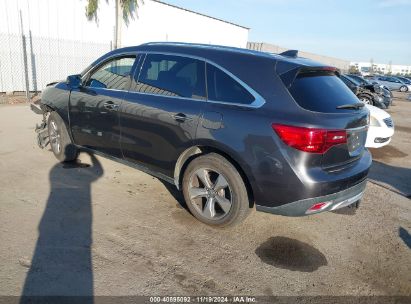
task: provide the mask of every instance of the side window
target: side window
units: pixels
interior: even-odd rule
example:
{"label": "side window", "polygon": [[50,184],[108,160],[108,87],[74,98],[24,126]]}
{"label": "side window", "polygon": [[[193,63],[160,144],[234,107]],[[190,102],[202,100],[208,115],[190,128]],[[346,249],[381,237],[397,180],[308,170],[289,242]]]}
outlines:
{"label": "side window", "polygon": [[85,85],[89,87],[98,88],[102,88],[122,90],[126,89],[126,85],[136,57],[123,57],[121,58],[113,59],[100,67],[91,74],[87,81]]}
{"label": "side window", "polygon": [[344,77],[340,77],[340,78],[347,86],[351,86],[352,85],[349,80]]}
{"label": "side window", "polygon": [[207,78],[208,98],[209,100],[225,102],[230,103],[247,104],[251,104],[255,99],[245,88],[230,76],[223,71],[214,66],[210,64],[207,64]]}
{"label": "side window", "polygon": [[205,100],[206,96],[205,87],[205,62],[200,60],[179,56],[156,54],[147,54],[140,72],[138,77],[138,80],[134,79],[130,90],[138,92],[158,95],[182,97]]}

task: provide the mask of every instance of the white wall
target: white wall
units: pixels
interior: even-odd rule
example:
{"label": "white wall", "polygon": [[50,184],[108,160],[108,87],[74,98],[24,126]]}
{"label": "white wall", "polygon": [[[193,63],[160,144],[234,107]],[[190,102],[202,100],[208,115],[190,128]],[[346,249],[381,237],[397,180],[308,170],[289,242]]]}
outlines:
{"label": "white wall", "polygon": [[[86,0],[0,0],[0,32],[20,34],[19,11],[22,10],[23,27],[26,34],[30,29],[33,36],[38,36],[51,38],[105,43],[113,40],[114,34],[114,0],[109,0],[108,4],[105,0],[100,0],[98,14],[99,22],[88,21],[85,16]],[[248,29],[198,14],[156,1],[147,0],[139,1],[139,8],[137,14],[127,27],[124,21],[121,27],[121,46],[137,45],[145,42],[156,41],[167,41],[190,42],[212,44],[218,44],[245,48],[248,40]]]}
{"label": "white wall", "polygon": [[114,16],[113,5],[113,1],[108,5],[105,0],[100,0],[100,8],[98,12],[100,21],[98,24],[88,21],[85,15],[86,0],[0,0],[0,32],[20,34],[19,9],[22,13],[23,29],[27,35],[30,29],[33,36],[37,36],[58,39],[63,39],[81,41],[87,41],[109,43],[113,38]]}
{"label": "white wall", "polygon": [[[98,12],[99,23],[88,21],[85,15],[86,0],[0,0],[0,92],[11,91],[24,91],[25,87],[22,34],[25,36],[30,90],[41,90],[48,82],[63,79],[68,75],[81,72],[89,63],[110,50],[114,36],[115,12],[114,5],[116,0],[100,0],[100,6]],[[138,45],[145,42],[161,41],[192,42],[210,44],[216,44],[240,47],[245,47],[248,39],[248,29],[152,0],[139,1],[138,16],[130,20],[128,27],[123,21],[121,25],[120,46]],[[20,25],[20,10],[22,17],[23,29]]]}
{"label": "white wall", "polygon": [[181,9],[162,3],[154,1],[145,0],[143,4],[139,6],[138,18],[136,18],[126,27],[124,23],[122,24],[121,41],[121,46],[137,45],[145,42],[156,41],[190,42],[197,43],[214,44],[239,47],[245,48],[248,40],[248,29]]}

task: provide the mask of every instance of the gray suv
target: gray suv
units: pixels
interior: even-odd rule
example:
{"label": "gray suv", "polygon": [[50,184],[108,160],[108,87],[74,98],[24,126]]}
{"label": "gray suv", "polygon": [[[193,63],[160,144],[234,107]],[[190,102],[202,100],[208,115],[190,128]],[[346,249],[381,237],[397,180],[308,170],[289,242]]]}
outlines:
{"label": "gray suv", "polygon": [[370,152],[364,147],[369,121],[369,112],[341,80],[337,69],[299,57],[295,51],[289,51],[278,55],[227,47],[193,44],[171,43],[149,43],[115,50],[98,59],[79,75],[68,76],[67,81],[51,84],[43,91],[39,112],[44,115],[44,122],[38,130],[40,143],[43,147],[48,143],[44,140],[47,136],[54,154],[61,162],[74,161],[81,150],[86,150],[135,167],[174,185],[183,192],[188,209],[199,221],[216,226],[228,226],[242,221],[252,209],[287,216],[301,216],[338,209],[358,202],[362,198],[371,161]]}

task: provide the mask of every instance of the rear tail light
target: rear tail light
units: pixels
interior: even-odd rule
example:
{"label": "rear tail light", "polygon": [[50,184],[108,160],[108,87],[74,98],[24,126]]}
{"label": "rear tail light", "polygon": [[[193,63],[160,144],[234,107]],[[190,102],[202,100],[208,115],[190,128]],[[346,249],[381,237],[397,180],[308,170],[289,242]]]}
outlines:
{"label": "rear tail light", "polygon": [[318,153],[324,153],[333,146],[341,144],[347,143],[347,134],[345,130],[332,130],[300,127],[278,124],[272,124],[273,129],[286,145],[305,152]]}

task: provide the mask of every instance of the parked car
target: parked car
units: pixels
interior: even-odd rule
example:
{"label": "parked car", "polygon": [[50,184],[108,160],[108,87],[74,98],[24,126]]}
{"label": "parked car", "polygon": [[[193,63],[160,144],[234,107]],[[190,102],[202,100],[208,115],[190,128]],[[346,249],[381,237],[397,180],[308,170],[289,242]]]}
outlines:
{"label": "parked car", "polygon": [[371,148],[379,148],[389,144],[394,133],[394,123],[390,115],[385,111],[371,105],[366,105],[370,112],[370,126],[368,130],[366,143],[366,147]]}
{"label": "parked car", "polygon": [[63,162],[75,160],[80,150],[85,149],[140,169],[172,184],[182,191],[188,208],[195,217],[204,223],[217,226],[228,226],[242,221],[254,206],[260,211],[289,216],[301,216],[336,209],[357,203],[362,198],[371,161],[370,153],[365,147],[370,112],[341,81],[337,69],[306,59],[297,57],[297,52],[291,51],[275,55],[254,51],[227,47],[176,43],[149,43],[143,45],[114,50],[98,59],[79,75],[69,76],[66,82],[61,82],[48,86],[42,94],[40,107],[33,110],[43,113],[43,123],[38,129],[41,147],[47,144],[45,133],[48,133],[52,150],[57,159]]}
{"label": "parked car", "polygon": [[390,76],[374,76],[370,78],[370,79],[374,80],[380,84],[381,84],[387,87],[391,90],[397,90],[402,92],[406,92],[410,90],[411,90],[411,85],[404,83],[403,81],[396,77]]}
{"label": "parked car", "polygon": [[[346,75],[355,80],[361,84],[367,87],[373,85],[375,88],[375,84],[376,85],[381,88],[382,92],[382,94],[384,97],[392,99],[393,97],[393,95],[391,91],[385,86],[380,84],[376,81],[372,82],[366,78],[363,77],[359,75],[349,74],[348,75]],[[392,100],[390,100],[390,105],[392,104]]]}
{"label": "parked car", "polygon": [[411,80],[405,77],[397,76],[395,77],[399,79],[402,81],[402,82],[409,86],[410,84],[411,86]]}
{"label": "parked car", "polygon": [[384,97],[369,89],[375,90],[376,89],[374,85],[371,85],[370,89],[367,88],[359,83],[355,80],[346,75],[340,75],[341,79],[352,91],[358,98],[362,102],[365,104],[370,104],[376,106],[380,108],[385,109],[390,106],[390,99],[384,99]]}

